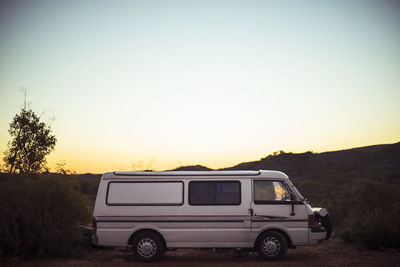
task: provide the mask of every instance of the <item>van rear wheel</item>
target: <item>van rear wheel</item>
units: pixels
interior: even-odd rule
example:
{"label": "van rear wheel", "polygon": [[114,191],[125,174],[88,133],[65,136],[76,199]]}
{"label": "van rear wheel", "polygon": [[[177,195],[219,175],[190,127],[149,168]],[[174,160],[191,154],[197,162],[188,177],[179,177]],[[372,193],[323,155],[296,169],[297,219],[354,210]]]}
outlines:
{"label": "van rear wheel", "polygon": [[163,243],[162,239],[156,233],[150,232],[142,232],[137,235],[132,241],[133,253],[136,258],[142,261],[153,261],[159,258],[163,254],[165,249]]}
{"label": "van rear wheel", "polygon": [[287,249],[287,241],[285,237],[280,233],[276,231],[267,231],[260,236],[257,241],[256,248],[259,255],[263,258],[267,260],[278,260],[282,258],[286,253]]}

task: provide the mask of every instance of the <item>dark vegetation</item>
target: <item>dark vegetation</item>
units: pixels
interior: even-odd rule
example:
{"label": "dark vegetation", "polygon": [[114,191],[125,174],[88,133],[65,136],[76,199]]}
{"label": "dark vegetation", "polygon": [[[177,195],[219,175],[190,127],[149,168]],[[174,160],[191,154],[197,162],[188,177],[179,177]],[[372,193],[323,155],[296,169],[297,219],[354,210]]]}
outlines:
{"label": "dark vegetation", "polygon": [[77,177],[54,174],[0,174],[0,208],[1,212],[0,221],[0,255],[10,255],[26,257],[37,255],[48,255],[55,256],[76,255],[76,252],[81,251],[82,245],[81,229],[78,225],[86,225],[90,217],[90,211],[85,198],[81,192],[83,188],[81,182]]}

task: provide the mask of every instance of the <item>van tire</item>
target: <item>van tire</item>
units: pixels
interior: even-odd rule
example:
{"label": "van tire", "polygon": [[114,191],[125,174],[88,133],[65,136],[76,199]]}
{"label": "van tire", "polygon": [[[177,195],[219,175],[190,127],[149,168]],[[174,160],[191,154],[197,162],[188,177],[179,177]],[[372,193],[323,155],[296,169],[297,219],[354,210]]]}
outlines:
{"label": "van tire", "polygon": [[276,231],[271,230],[264,233],[257,239],[256,248],[258,253],[263,259],[272,261],[281,259],[285,255],[287,251],[287,241],[285,237],[280,233]]}
{"label": "van tire", "polygon": [[160,256],[164,254],[165,250],[164,244],[162,238],[156,233],[148,231],[142,232],[138,234],[133,240],[131,244],[133,249],[133,253],[135,257],[141,261],[149,262],[152,261],[157,260]]}

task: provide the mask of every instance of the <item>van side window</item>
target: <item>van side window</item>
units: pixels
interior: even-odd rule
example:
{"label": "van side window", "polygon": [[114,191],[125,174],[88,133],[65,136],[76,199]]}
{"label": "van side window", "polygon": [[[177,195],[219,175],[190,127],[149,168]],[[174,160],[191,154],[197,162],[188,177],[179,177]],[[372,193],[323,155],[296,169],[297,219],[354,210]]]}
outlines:
{"label": "van side window", "polygon": [[144,181],[130,182],[116,181],[109,183],[107,189],[106,204],[109,206],[174,206],[183,205],[183,191],[184,189],[182,181],[160,181],[142,182]]}
{"label": "van side window", "polygon": [[286,187],[279,181],[266,181],[255,180],[254,183],[254,203],[257,204],[266,204],[270,202],[285,201],[290,201],[290,194]]}
{"label": "van side window", "polygon": [[241,201],[241,185],[239,181],[191,181],[189,184],[189,204],[192,205],[240,205]]}

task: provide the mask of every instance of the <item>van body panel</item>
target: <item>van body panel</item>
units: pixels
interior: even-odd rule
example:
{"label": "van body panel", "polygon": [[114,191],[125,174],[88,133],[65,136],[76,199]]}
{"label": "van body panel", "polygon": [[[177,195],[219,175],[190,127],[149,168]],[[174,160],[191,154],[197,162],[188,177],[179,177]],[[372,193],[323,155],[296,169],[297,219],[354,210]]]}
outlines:
{"label": "van body panel", "polygon": [[327,233],[325,232],[320,232],[314,233],[310,231],[312,230],[309,230],[309,244],[315,244],[321,241],[322,240],[326,239]]}
{"label": "van body panel", "polygon": [[304,227],[304,223],[296,221],[290,222],[289,220],[285,222],[282,221],[278,222],[272,222],[258,223],[251,228],[253,232],[257,233],[257,235],[267,230],[277,229],[282,231],[288,235],[293,246],[302,245],[308,243],[308,227]]}
{"label": "van body panel", "polygon": [[[174,217],[158,216],[156,217],[97,217],[98,223],[98,228],[103,230],[98,232],[99,238],[99,242],[107,246],[112,246],[116,242],[108,239],[115,239],[115,237],[110,235],[113,231],[132,232],[142,229],[152,229],[162,234],[166,241],[168,247],[177,247],[179,243],[186,244],[193,243],[193,239],[198,243],[217,243],[221,240],[234,244],[235,242],[240,247],[239,243],[247,242],[249,243],[253,241],[249,235],[250,229],[248,225],[246,228],[245,221],[247,217],[241,216],[217,216],[213,217],[199,216],[180,216]],[[118,238],[118,244],[125,242],[125,246],[128,240],[123,238]]]}
{"label": "van body panel", "polygon": [[308,212],[304,204],[294,204],[294,215],[290,216],[292,208],[291,204],[279,205],[271,205],[265,204],[259,205],[252,203],[252,207],[254,211],[255,216],[252,216],[251,224],[252,230],[259,233],[269,229],[279,229],[288,234],[291,240],[293,246],[307,244],[309,241],[308,216]]}
{"label": "van body panel", "polygon": [[122,228],[118,227],[119,228],[104,227],[103,225],[99,225],[97,231],[97,241],[99,246],[120,246],[122,247],[127,246],[129,238],[133,233],[133,229],[126,228]]}

